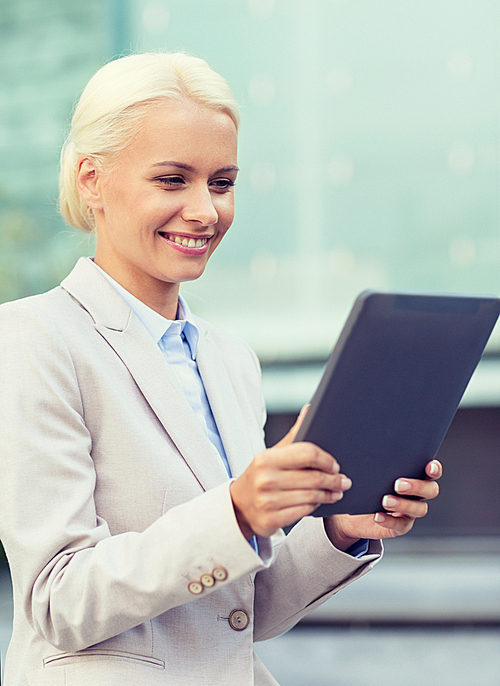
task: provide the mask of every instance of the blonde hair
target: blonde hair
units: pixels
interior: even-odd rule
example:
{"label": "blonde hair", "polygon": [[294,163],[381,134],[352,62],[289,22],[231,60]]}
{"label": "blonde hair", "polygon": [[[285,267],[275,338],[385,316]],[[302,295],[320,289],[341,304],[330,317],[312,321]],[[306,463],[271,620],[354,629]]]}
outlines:
{"label": "blonde hair", "polygon": [[182,103],[187,99],[208,108],[227,113],[233,121],[237,129],[239,124],[239,108],[225,79],[212,70],[204,60],[181,53],[143,53],[120,58],[105,65],[91,79],[84,90],[74,112],[70,131],[61,151],[59,185],[59,209],[62,216],[69,225],[87,232],[93,232],[95,228],[93,211],[88,207],[81,197],[76,184],[77,161],[81,154],[92,156],[99,164],[110,160],[126,147],[137,130],[146,107],[164,100]]}

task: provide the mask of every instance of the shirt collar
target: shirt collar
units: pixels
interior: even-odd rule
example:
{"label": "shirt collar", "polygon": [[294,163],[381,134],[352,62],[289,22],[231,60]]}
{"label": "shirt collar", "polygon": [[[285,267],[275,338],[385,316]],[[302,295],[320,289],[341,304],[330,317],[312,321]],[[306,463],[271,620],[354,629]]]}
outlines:
{"label": "shirt collar", "polygon": [[[170,327],[174,324],[174,320],[169,320],[150,308],[134,296],[97,265],[91,258],[87,258],[99,270],[129,305],[132,310],[148,331],[157,344],[166,333]],[[184,335],[189,346],[192,360],[196,360],[198,341],[199,343],[199,330],[195,322],[192,314],[184,298],[179,293],[177,314],[175,322],[181,322],[181,331]]]}

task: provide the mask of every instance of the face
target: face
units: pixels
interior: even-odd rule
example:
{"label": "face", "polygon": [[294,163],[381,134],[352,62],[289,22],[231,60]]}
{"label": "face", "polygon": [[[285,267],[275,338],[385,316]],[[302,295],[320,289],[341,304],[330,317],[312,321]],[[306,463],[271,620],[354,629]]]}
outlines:
{"label": "face", "polygon": [[234,211],[233,187],[237,173],[237,135],[235,125],[227,114],[186,102],[155,105],[146,110],[140,131],[108,171],[101,171],[89,159],[80,161],[79,175],[80,191],[95,213],[97,238],[95,262],[134,295],[164,316],[172,315],[172,308],[176,308],[179,283],[197,278],[202,274],[209,259],[233,221]]}

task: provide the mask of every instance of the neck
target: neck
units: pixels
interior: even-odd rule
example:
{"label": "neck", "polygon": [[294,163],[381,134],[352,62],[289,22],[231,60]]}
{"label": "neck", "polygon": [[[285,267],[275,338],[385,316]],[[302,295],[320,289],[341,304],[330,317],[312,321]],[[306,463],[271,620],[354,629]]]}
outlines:
{"label": "neck", "polygon": [[177,315],[179,288],[179,284],[175,283],[169,283],[161,281],[152,277],[142,275],[139,279],[126,271],[113,269],[111,265],[100,259],[97,253],[93,261],[113,279],[136,298],[165,318],[171,320],[175,320]]}

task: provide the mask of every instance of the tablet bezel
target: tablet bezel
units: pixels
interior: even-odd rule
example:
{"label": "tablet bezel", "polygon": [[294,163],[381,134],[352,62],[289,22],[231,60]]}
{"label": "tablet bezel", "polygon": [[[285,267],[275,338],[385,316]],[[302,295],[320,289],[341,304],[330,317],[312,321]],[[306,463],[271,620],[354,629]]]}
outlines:
{"label": "tablet bezel", "polygon": [[480,359],[500,312],[500,299],[494,296],[481,296],[427,293],[387,293],[366,290],[357,298],[340,336],[330,356],[324,373],[295,441],[311,441],[334,455],[340,464],[342,472],[353,480],[353,486],[338,503],[320,506],[312,515],[325,516],[342,513],[361,514],[383,511],[381,500],[384,495],[392,493],[394,481],[400,477],[425,478],[424,466],[435,456],[459,405],[461,398]]}

